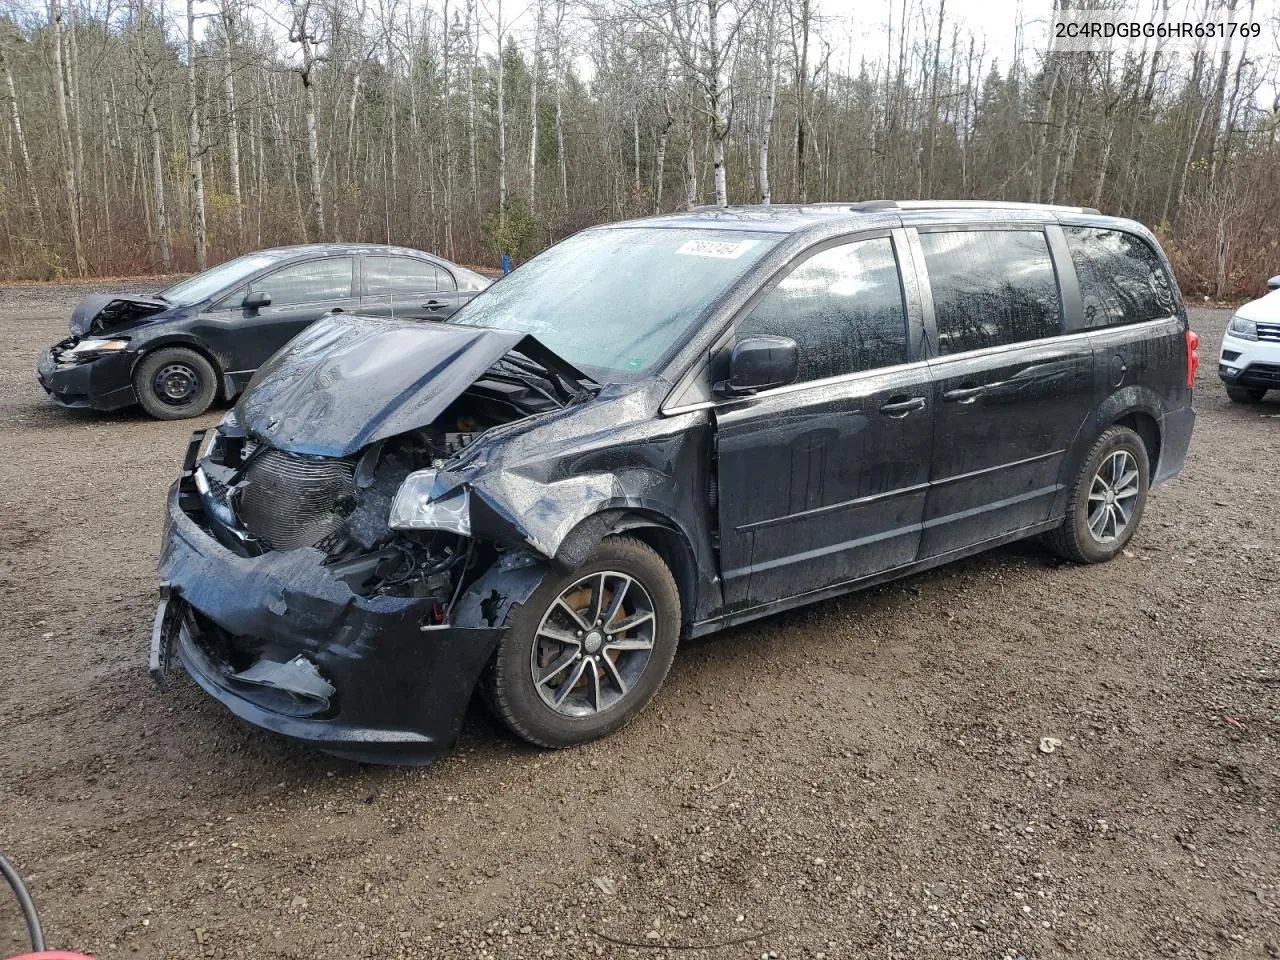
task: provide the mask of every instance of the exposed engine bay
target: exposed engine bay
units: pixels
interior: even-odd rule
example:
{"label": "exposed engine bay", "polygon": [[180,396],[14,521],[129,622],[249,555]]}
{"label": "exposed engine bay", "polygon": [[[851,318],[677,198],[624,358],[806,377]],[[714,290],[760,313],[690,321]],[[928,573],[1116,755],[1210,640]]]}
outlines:
{"label": "exposed engine bay", "polygon": [[554,374],[512,351],[501,358],[428,425],[371,443],[351,456],[329,457],[286,451],[249,432],[231,413],[217,429],[196,468],[195,480],[210,532],[242,557],[312,547],[325,553],[324,566],[361,597],[392,596],[434,600],[433,613],[443,623],[451,602],[469,580],[490,566],[498,550],[464,536],[440,530],[405,531],[387,525],[393,502],[409,473],[445,466],[490,429],[566,406],[579,397]]}
{"label": "exposed engine bay", "polygon": [[74,338],[96,333],[101,333],[132,324],[169,309],[172,305],[161,297],[118,294],[96,294],[85,298],[74,310],[70,322],[70,331]]}

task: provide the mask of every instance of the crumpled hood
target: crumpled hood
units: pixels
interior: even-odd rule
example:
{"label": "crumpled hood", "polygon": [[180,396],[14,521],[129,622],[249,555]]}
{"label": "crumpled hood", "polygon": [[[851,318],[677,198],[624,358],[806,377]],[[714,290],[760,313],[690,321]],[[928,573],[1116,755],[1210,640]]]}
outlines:
{"label": "crumpled hood", "polygon": [[105,331],[144,319],[171,308],[171,304],[161,298],[123,294],[96,294],[86,297],[74,310],[69,323],[71,335],[84,336],[92,332]]}
{"label": "crumpled hood", "polygon": [[295,453],[336,457],[351,455],[368,444],[430,424],[502,356],[515,349],[566,376],[580,378],[581,374],[526,334],[506,330],[417,321],[383,319],[341,314],[320,319],[291,341],[260,368],[236,404],[235,413],[240,424],[278,449]]}

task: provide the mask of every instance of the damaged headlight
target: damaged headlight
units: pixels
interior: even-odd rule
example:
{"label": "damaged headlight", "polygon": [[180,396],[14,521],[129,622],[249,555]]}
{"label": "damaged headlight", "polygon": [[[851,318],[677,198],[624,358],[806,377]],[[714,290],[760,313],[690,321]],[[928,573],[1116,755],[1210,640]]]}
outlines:
{"label": "damaged headlight", "polygon": [[125,349],[128,345],[128,339],[114,339],[91,338],[82,340],[69,350],[62,351],[61,359],[76,362],[86,362]]}
{"label": "damaged headlight", "polygon": [[469,505],[469,490],[465,487],[455,489],[438,499],[434,498],[437,475],[435,469],[412,472],[403,481],[392,504],[388,524],[392,529],[407,530],[435,530],[455,533],[464,536],[471,536],[471,527]]}

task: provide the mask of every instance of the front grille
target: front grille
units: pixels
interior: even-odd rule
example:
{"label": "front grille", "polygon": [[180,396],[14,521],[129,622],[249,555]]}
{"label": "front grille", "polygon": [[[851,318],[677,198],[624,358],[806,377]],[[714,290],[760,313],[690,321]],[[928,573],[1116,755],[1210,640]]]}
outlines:
{"label": "front grille", "polygon": [[239,518],[249,532],[280,551],[313,545],[338,529],[354,503],[355,488],[353,460],[300,456],[273,449],[268,449],[253,457],[246,470],[238,505]]}
{"label": "front grille", "polygon": [[1264,323],[1260,322],[1256,324],[1259,341],[1280,342],[1280,323]]}

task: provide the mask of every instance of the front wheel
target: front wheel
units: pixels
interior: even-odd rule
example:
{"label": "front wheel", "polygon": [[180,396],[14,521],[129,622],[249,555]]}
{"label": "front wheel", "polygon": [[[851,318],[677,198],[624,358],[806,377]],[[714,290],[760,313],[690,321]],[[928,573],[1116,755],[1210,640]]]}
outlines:
{"label": "front wheel", "polygon": [[1149,459],[1143,439],[1132,429],[1116,425],[1103,432],[1088,455],[1072,488],[1065,518],[1061,526],[1046,535],[1046,542],[1060,556],[1079,563],[1097,563],[1107,561],[1119,554],[1135,533],[1144,511],[1149,485]]}
{"label": "front wheel", "polygon": [[1232,386],[1225,387],[1228,398],[1233,402],[1247,404],[1255,404],[1260,402],[1265,395],[1266,389]]}
{"label": "front wheel", "polygon": [[139,404],[153,417],[164,420],[173,420],[197,416],[209,408],[215,397],[217,386],[217,377],[213,366],[204,356],[190,349],[179,347],[164,347],[147,354],[137,366],[134,375],[134,385]]}
{"label": "front wheel", "polygon": [[676,653],[681,621],[680,596],[668,567],[651,547],[632,537],[618,536],[604,539],[589,560],[569,575],[548,577],[510,619],[506,633],[482,681],[481,691],[492,712],[513,732],[536,745],[553,748],[571,747],[611,734],[633,719],[648,705],[663,682]]}

